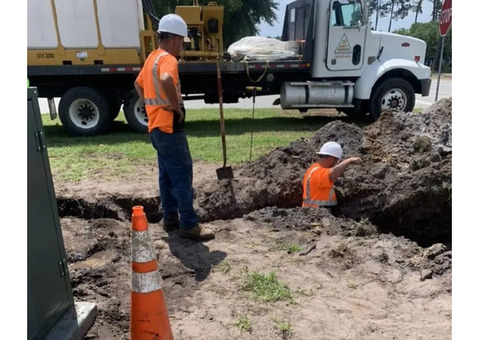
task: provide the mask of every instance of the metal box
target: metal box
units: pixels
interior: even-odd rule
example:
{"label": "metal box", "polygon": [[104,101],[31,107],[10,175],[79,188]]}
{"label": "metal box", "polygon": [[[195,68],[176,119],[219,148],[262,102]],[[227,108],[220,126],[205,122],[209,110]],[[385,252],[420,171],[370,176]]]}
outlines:
{"label": "metal box", "polygon": [[72,290],[67,266],[65,249],[59,220],[58,211],[45,140],[44,132],[38,102],[37,88],[28,88],[27,105],[28,110],[27,129],[28,134],[27,141],[27,172],[28,182],[27,201],[28,205],[27,218],[27,248],[28,318],[28,340],[43,339],[67,310],[74,305]]}

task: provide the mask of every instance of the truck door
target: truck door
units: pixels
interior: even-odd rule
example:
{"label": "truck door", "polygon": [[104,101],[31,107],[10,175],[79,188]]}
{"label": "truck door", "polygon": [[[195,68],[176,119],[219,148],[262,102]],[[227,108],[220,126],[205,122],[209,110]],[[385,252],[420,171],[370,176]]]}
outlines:
{"label": "truck door", "polygon": [[362,68],[364,60],[364,51],[366,32],[366,25],[367,21],[362,7],[362,3],[358,0],[332,0],[330,4],[330,15],[328,32],[327,63],[326,67],[330,70],[353,70]]}

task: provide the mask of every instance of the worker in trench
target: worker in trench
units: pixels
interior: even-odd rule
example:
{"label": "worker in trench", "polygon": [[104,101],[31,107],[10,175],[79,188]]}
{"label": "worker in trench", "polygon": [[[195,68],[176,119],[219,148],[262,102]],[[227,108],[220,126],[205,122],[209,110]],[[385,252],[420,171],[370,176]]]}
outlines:
{"label": "worker in trench", "polygon": [[324,207],[328,208],[335,217],[339,214],[334,185],[336,179],[343,175],[346,168],[353,164],[359,164],[362,160],[358,157],[351,157],[344,160],[340,161],[343,155],[342,147],[337,142],[329,141],[324,144],[316,154],[318,155],[316,162],[312,164],[305,174],[302,182],[303,190],[303,200],[302,207],[311,207],[315,208]]}
{"label": "worker in trench", "polygon": [[178,229],[180,237],[201,241],[207,241],[214,238],[214,231],[199,225],[198,218],[193,206],[193,164],[184,128],[186,112],[182,100],[177,58],[182,54],[185,42],[189,42],[187,25],[179,15],[169,14],[162,17],[158,24],[159,48],[155,51],[150,53],[134,83],[135,88],[139,96],[145,100],[145,107],[148,117],[148,129],[153,147],[156,149],[159,169],[159,186],[164,230],[170,232]]}

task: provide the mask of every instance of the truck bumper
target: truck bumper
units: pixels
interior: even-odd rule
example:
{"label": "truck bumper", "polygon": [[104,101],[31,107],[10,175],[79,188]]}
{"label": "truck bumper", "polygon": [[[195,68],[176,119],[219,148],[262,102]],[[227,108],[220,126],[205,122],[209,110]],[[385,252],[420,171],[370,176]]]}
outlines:
{"label": "truck bumper", "polygon": [[430,91],[431,83],[431,79],[422,79],[421,81],[420,79],[421,91],[422,96],[428,96]]}

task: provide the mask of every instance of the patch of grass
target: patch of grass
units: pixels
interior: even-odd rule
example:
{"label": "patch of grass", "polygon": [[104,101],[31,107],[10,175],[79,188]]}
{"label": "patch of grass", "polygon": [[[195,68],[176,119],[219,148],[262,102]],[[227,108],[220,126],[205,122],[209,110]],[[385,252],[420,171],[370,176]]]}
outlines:
{"label": "patch of grass", "polygon": [[303,250],[303,247],[300,245],[296,244],[292,244],[288,247],[287,251],[290,253],[292,253],[299,252]]}
{"label": "patch of grass", "polygon": [[243,331],[251,332],[252,328],[250,320],[246,317],[242,316],[243,317],[239,317],[234,324],[235,326],[239,328],[240,332],[245,332]]}
{"label": "patch of grass", "polygon": [[276,328],[281,332],[283,337],[285,338],[286,337],[292,332],[292,328],[291,324],[283,319],[279,318],[274,318],[274,320],[273,320],[275,328]]}
{"label": "patch of grass", "polygon": [[432,142],[430,138],[427,136],[418,136],[413,143],[413,147],[415,152],[423,152],[428,151],[430,150],[432,146]]}
{"label": "patch of grass", "polygon": [[214,269],[219,271],[223,273],[224,274],[228,274],[231,270],[231,265],[229,261],[222,261],[222,262],[215,266],[214,265]]}
{"label": "patch of grass", "polygon": [[53,175],[66,181],[77,181],[88,177],[92,174],[102,172],[103,178],[116,177],[124,173],[131,173],[136,170],[135,165],[156,165],[156,155],[147,134],[136,134],[127,130],[116,131],[102,136],[82,137],[72,137],[65,132],[57,120],[51,121],[48,115],[42,115],[42,119],[46,136],[49,159]]}
{"label": "patch of grass", "polygon": [[263,274],[256,271],[252,272],[247,272],[246,282],[243,288],[247,291],[251,292],[252,297],[255,301],[270,302],[280,301],[284,300],[288,300],[293,301],[293,297],[291,292],[287,285],[284,285],[279,282],[274,271],[264,274]]}
{"label": "patch of grass", "polygon": [[347,282],[347,287],[351,289],[356,289],[358,288],[358,284],[354,282],[350,281]]}
{"label": "patch of grass", "polygon": [[[101,171],[104,177],[115,177],[123,173],[133,173],[136,169],[136,165],[156,166],[156,153],[152,145],[148,134],[134,133],[127,125],[123,112],[120,113],[106,135],[87,137],[72,137],[64,130],[59,119],[51,120],[49,115],[42,115],[50,163],[53,175],[68,181],[77,181],[88,177],[93,173]],[[227,161],[229,165],[237,165],[250,160],[250,144],[252,136],[252,161],[279,147],[284,147],[298,139],[311,137],[318,128],[337,118],[320,116],[308,116],[297,113],[287,113],[279,109],[256,109],[254,119],[250,109],[226,109],[225,114]],[[193,160],[222,164],[223,160],[218,109],[192,109],[187,112],[185,128]]]}
{"label": "patch of grass", "polygon": [[304,248],[304,247],[300,245],[295,243],[291,244],[280,243],[273,246],[272,249],[273,250],[287,251],[289,253],[293,253],[302,251]]}
{"label": "patch of grass", "polygon": [[[295,293],[300,295],[308,297],[312,296],[316,295],[315,294],[312,288],[311,289],[307,291],[308,290],[302,289],[296,290]],[[318,290],[318,287],[317,288]]]}

